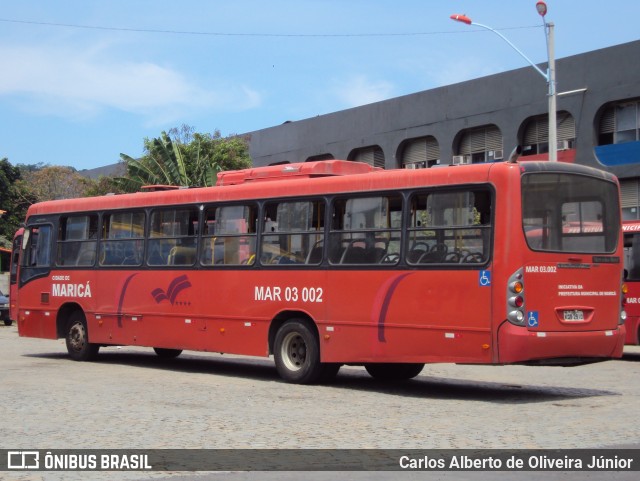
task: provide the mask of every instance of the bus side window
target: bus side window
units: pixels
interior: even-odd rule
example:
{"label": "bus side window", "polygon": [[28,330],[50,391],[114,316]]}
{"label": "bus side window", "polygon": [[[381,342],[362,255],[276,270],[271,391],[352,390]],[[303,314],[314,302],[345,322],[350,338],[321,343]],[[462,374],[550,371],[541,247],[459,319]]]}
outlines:
{"label": "bus side window", "polygon": [[635,234],[632,238],[632,243],[630,261],[628,268],[627,276],[629,280],[636,280],[640,279],[640,235]]}
{"label": "bus side window", "polygon": [[141,211],[134,211],[130,212],[120,212],[103,215],[102,238],[100,245],[100,249],[99,262],[101,266],[125,266],[140,265],[142,261],[142,254],[144,250],[144,233],[145,213]]}
{"label": "bus side window", "polygon": [[58,231],[56,264],[59,266],[93,266],[95,262],[97,243],[98,219],[97,215],[77,215],[75,216],[64,216],[60,218]]}
{"label": "bus side window", "polygon": [[205,212],[203,235],[203,246],[200,256],[201,265],[253,265],[255,261],[256,245],[256,231],[257,207],[252,204],[241,204],[210,207]]}
{"label": "bus side window", "polygon": [[196,208],[190,207],[155,210],[151,213],[149,243],[147,257],[147,264],[151,266],[167,265],[178,266],[192,266],[196,260],[198,220],[198,212]]}
{"label": "bus side window", "polygon": [[50,267],[51,251],[50,243],[51,239],[51,226],[47,225],[43,225],[39,226],[31,227],[27,246],[23,260],[25,267]]}
{"label": "bus side window", "polygon": [[11,258],[10,275],[10,282],[12,285],[17,283],[18,266],[20,253],[20,247],[22,242],[23,236],[18,234],[15,238],[13,242]]}
{"label": "bus side window", "polygon": [[415,265],[430,264],[479,264],[487,261],[490,254],[491,222],[491,195],[489,190],[436,191],[429,193],[420,193],[412,196],[411,203],[406,259],[407,263]]}
{"label": "bus side window", "polygon": [[270,203],[265,206],[265,214],[262,225],[261,264],[265,265],[274,264],[286,266],[300,264],[319,264],[322,260],[322,254],[324,234],[324,201],[306,201]]}
{"label": "bus side window", "polygon": [[52,251],[53,247],[52,242],[52,227],[49,225],[40,225],[36,226],[32,226],[26,229],[23,236],[22,254],[20,260],[22,269],[20,269],[20,282],[26,282],[33,278],[45,275],[51,268]]}
{"label": "bus side window", "polygon": [[403,201],[399,195],[383,196],[339,199],[334,202],[333,209],[333,224],[330,240],[329,261],[333,264],[377,264],[396,265],[400,259],[401,231]]}

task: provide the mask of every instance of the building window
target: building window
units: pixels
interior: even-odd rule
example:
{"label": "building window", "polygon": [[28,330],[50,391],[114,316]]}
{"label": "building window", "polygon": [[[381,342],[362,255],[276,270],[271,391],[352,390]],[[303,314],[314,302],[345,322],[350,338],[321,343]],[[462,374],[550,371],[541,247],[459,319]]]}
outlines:
{"label": "building window", "polygon": [[375,167],[384,168],[385,166],[385,158],[384,153],[380,147],[376,145],[373,146],[365,147],[353,150],[349,155],[347,159],[351,161],[362,162],[368,164]]}
{"label": "building window", "polygon": [[328,153],[324,154],[322,154],[309,157],[304,161],[307,162],[313,162],[320,161],[333,160],[335,159],[333,155]]}
{"label": "building window", "polygon": [[605,109],[600,120],[598,143],[600,145],[619,144],[627,142],[632,142],[640,140],[640,100],[631,100],[610,105]]}
{"label": "building window", "polygon": [[466,130],[461,133],[460,139],[457,151],[457,155],[454,155],[453,164],[490,162],[503,160],[503,154],[502,135],[498,127],[494,125],[488,125],[477,128]]}
{"label": "building window", "polygon": [[431,167],[440,163],[440,150],[438,142],[433,135],[419,138],[407,140],[404,144],[401,156],[401,161],[402,167],[411,169]]}
{"label": "building window", "polygon": [[639,199],[640,185],[639,179],[634,178],[632,179],[628,179],[620,180],[621,198],[622,216],[623,220],[635,220],[640,219]]}
{"label": "building window", "polygon": [[[523,148],[522,155],[525,156],[548,153],[549,149],[548,143],[549,133],[549,128],[548,115],[546,114],[531,118],[526,121],[523,137]],[[575,148],[575,121],[572,115],[565,111],[557,112],[557,149],[561,151]]]}

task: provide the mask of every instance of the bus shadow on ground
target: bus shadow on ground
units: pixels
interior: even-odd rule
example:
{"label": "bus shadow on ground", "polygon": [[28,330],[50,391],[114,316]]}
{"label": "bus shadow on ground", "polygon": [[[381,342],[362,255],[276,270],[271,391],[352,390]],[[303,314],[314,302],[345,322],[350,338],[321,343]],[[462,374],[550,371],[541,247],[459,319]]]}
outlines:
{"label": "bus shadow on ground", "polygon": [[636,362],[640,362],[640,352],[625,352],[620,360],[625,361]]}
{"label": "bus shadow on ground", "polygon": [[[587,388],[522,384],[512,384],[483,380],[456,379],[428,376],[429,366],[427,364],[421,374],[412,380],[396,382],[386,382],[377,380],[369,376],[364,369],[345,367],[341,369],[335,380],[318,386],[321,389],[325,388],[371,392],[396,396],[430,399],[471,400],[508,404],[523,404],[607,396],[619,396],[619,392]],[[186,373],[233,377],[268,382],[280,382],[294,390],[297,385],[284,383],[278,375],[272,360],[257,358],[240,358],[236,357],[216,358],[198,358],[197,355],[185,354],[175,359],[162,359],[152,353],[128,353],[104,350],[99,353],[97,364],[109,364]],[[72,361],[64,354],[30,354],[30,357]]]}

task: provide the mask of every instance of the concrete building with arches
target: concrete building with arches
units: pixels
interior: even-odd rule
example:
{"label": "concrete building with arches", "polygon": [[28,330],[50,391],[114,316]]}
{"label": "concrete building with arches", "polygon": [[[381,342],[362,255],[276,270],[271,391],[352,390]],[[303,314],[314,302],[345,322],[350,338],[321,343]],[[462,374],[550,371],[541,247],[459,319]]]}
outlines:
{"label": "concrete building with arches", "polygon": [[[332,159],[344,159],[362,162],[385,168],[430,168],[440,165],[504,161],[516,146],[522,146],[522,159],[546,160],[548,155],[548,105],[546,83],[533,68],[527,66],[519,69],[429,90],[311,118],[292,122],[248,133],[251,155],[255,166]],[[609,171],[618,176],[622,187],[623,216],[626,220],[640,218],[640,61],[640,40],[557,60],[557,88],[558,160],[586,165]]]}

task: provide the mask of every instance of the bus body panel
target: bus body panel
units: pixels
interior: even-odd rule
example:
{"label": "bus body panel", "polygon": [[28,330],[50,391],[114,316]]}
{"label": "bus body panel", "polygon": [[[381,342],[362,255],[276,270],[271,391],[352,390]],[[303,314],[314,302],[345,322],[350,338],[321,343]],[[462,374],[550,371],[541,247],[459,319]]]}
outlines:
{"label": "bus body panel", "polygon": [[50,339],[56,339],[59,337],[56,327],[55,314],[55,310],[47,308],[28,307],[18,310],[18,321],[19,335],[23,337],[32,337]]}
{"label": "bus body panel", "polygon": [[[194,271],[186,275],[178,271],[105,271],[101,273],[100,289],[92,288],[89,296],[78,298],[79,286],[96,285],[95,277],[82,271],[58,271],[52,276],[32,281],[27,287],[46,292],[57,292],[49,306],[26,306],[29,316],[21,315],[20,330],[24,336],[56,338],[55,316],[45,316],[44,312],[54,313],[59,305],[69,302],[78,303],[85,312],[91,343],[118,344],[173,348],[264,356],[268,355],[268,334],[270,323],[280,312],[289,311],[308,316],[317,323],[322,347],[322,359],[326,362],[367,362],[375,360],[389,362],[491,362],[490,285],[478,290],[480,270],[446,272],[447,282],[442,282],[443,273],[435,271],[288,271],[285,282],[274,282],[274,271],[239,271],[223,270],[216,273],[216,285],[210,281],[211,271]],[[168,287],[178,277],[185,277],[181,289],[168,295]],[[64,289],[55,281],[52,277],[65,279]],[[362,284],[362,276],[367,276],[368,283]]]}
{"label": "bus body panel", "polygon": [[[332,330],[322,335],[327,362],[353,362],[354,353],[358,362],[372,362],[376,360],[386,362],[491,362],[491,290],[490,285],[478,290],[479,270],[461,271],[416,271],[368,272],[350,271],[330,273],[327,293],[328,313],[326,323]],[[353,343],[354,339],[367,341],[359,344]],[[364,275],[368,283],[361,282]]]}
{"label": "bus body panel", "polygon": [[10,276],[9,297],[10,301],[9,306],[9,318],[14,321],[17,321],[18,317],[18,300],[20,291],[18,287],[19,256],[20,252],[24,229],[25,228],[19,228],[16,232],[13,239],[10,266]]}
{"label": "bus body panel", "polygon": [[[29,280],[20,287],[19,335],[54,338],[64,334],[64,325],[56,326],[58,307],[75,303],[84,310],[91,343],[110,345],[118,344],[267,356],[273,336],[272,326],[290,318],[309,319],[317,329],[321,361],[334,363],[407,362],[509,363],[560,358],[620,357],[625,329],[619,325],[621,264],[593,262],[593,256],[531,251],[523,234],[520,180],[526,168],[519,164],[501,164],[429,169],[433,172],[381,172],[327,179],[274,181],[206,189],[125,195],[83,200],[56,201],[31,206],[28,220],[47,219],[57,212],[142,208],[188,204],[203,208],[212,203],[233,203],[307,196],[325,198],[381,192],[403,192],[405,205],[413,191],[476,185],[493,189],[491,256],[479,265],[413,265],[405,260],[407,245],[402,246],[403,261],[396,266],[339,266],[326,263],[298,268],[252,265],[231,267],[203,266],[164,268],[52,268],[47,276]],[[510,278],[521,270],[527,312],[537,323],[517,325],[507,322]],[[541,166],[540,170],[558,170],[599,176],[590,169],[565,166]],[[602,257],[622,256],[622,246]]]}
{"label": "bus body panel", "polygon": [[618,328],[619,316],[611,316],[620,308],[621,298],[619,277],[620,271],[620,264],[596,264],[589,262],[592,256],[584,256],[570,262],[565,258],[555,262],[529,262],[524,267],[524,282],[526,293],[527,328],[532,331],[559,331],[563,332],[580,331],[604,331]]}
{"label": "bus body panel", "polygon": [[625,283],[627,287],[626,301],[625,310],[627,314],[627,318],[625,320],[626,333],[625,344],[632,345],[636,345],[640,344],[640,282],[628,280]]}
{"label": "bus body panel", "polygon": [[622,355],[625,332],[623,324],[614,329],[602,331],[589,331],[551,332],[524,330],[506,321],[500,327],[498,332],[500,353],[499,354],[500,362],[505,364],[512,363],[551,360],[556,360],[560,362],[564,359],[573,360],[595,358],[618,358]]}
{"label": "bus body panel", "polygon": [[627,316],[625,321],[626,333],[625,344],[632,345],[636,345],[640,344],[640,221],[624,221],[623,224],[625,260],[625,284],[627,288],[625,309]]}

